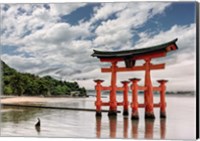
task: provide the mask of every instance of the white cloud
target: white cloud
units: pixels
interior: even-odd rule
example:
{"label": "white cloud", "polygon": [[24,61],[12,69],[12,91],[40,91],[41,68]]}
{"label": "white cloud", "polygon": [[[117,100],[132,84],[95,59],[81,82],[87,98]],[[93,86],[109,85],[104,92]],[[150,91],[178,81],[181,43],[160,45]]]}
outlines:
{"label": "white cloud", "polygon": [[[17,50],[18,55],[13,55],[3,54],[1,57],[6,63],[20,71],[34,73],[42,75],[51,75],[58,79],[67,80],[77,80],[81,86],[85,86],[87,88],[94,88],[94,84],[93,79],[100,78],[105,80],[104,85],[110,85],[110,74],[105,74],[100,72],[100,68],[104,66],[109,66],[109,64],[100,63],[98,59],[91,57],[94,47],[103,50],[116,50],[129,49],[133,48],[132,39],[137,28],[142,26],[151,18],[157,14],[163,14],[165,10],[171,3],[146,3],[142,3],[104,3],[94,11],[94,14],[89,21],[82,21],[75,25],[71,25],[66,22],[59,22],[60,16],[68,14],[85,5],[85,3],[77,4],[61,4],[57,5],[51,4],[50,9],[46,9],[43,5],[37,4],[39,5],[11,5],[8,11],[1,10],[3,16],[2,37],[3,45],[15,45],[20,47]],[[194,59],[195,53],[195,24],[182,26],[176,25],[165,31],[161,31],[156,35],[146,32],[138,33],[140,39],[135,43],[137,48],[144,47],[158,44],[177,38],[179,39],[177,43],[179,49],[164,59],[158,59],[154,63],[166,61],[166,69],[152,72],[153,83],[157,86],[156,79],[169,79],[168,90],[193,89],[194,87],[195,75],[195,63]],[[140,83],[143,86],[144,72],[133,72],[129,73],[119,73],[118,85],[121,86],[120,81],[135,77],[143,78]],[[19,8],[25,9],[19,15]],[[115,15],[113,19],[108,18]],[[101,23],[96,25],[95,25],[97,21]]]}
{"label": "white cloud", "polygon": [[176,38],[178,38],[178,43],[177,41],[178,47],[179,45],[181,49],[184,48],[184,49],[188,48],[190,49],[194,49],[195,43],[194,39],[195,41],[196,24],[189,24],[191,25],[180,26],[176,25],[172,26],[169,30],[165,31],[162,31],[162,30],[156,35],[152,36],[148,33],[147,32],[143,32],[139,33],[140,39],[136,44],[135,48],[148,47],[157,44],[161,44],[164,42],[166,42]]}
{"label": "white cloud", "polygon": [[89,34],[90,32],[86,29],[79,26],[70,26],[69,24],[65,23],[57,23],[50,25],[40,30],[39,30],[33,34],[30,35],[25,37],[24,40],[25,43],[29,42],[34,44],[34,43],[38,44],[38,42],[42,44],[42,43],[47,44],[57,44],[57,45],[61,43],[70,41],[74,40],[78,38],[85,38],[90,35]]}
{"label": "white cloud", "polygon": [[56,16],[68,15],[69,14],[77,9],[86,5],[86,3],[68,3],[64,4],[49,4],[50,6],[51,12],[50,10],[51,15]]}
{"label": "white cloud", "polygon": [[126,8],[127,7],[127,3],[102,3],[100,7],[96,9],[95,8],[94,20],[93,18],[94,22],[96,20],[105,20],[114,13],[118,12]]}
{"label": "white cloud", "polygon": [[[2,22],[1,20],[2,25],[2,29],[3,33],[1,37],[2,39],[2,44],[14,44],[13,41],[16,44],[20,44],[23,37],[34,33],[38,31],[38,29],[45,29],[49,28],[53,25],[51,24],[56,24],[60,18],[59,15],[67,15],[79,8],[85,5],[84,3],[78,4],[72,4],[65,5],[59,4],[54,4],[50,5],[50,9],[45,8],[43,4],[13,4],[9,5],[7,11],[3,10],[3,8],[6,5],[2,5],[1,11],[2,15]],[[77,29],[81,31],[80,35],[84,29]],[[53,35],[55,34],[53,33],[49,32]],[[73,29],[71,30],[77,30],[75,29],[71,28]],[[55,29],[57,25],[55,25]]]}
{"label": "white cloud", "polygon": [[[161,14],[170,3],[158,3],[160,2],[152,3],[147,3],[143,2],[145,3],[127,3],[123,4],[119,3],[115,4],[111,4],[109,3],[103,4],[103,6],[99,8],[94,16],[94,19],[104,19],[108,17],[113,14],[115,14],[117,18],[105,21],[104,21],[97,27],[95,31],[96,35],[96,39],[94,41],[94,46],[105,49],[114,50],[116,47],[122,49],[126,49],[131,47],[130,41],[133,36],[132,31],[136,28],[143,25],[146,21],[157,14]],[[109,7],[110,11],[108,9]],[[115,43],[118,42],[117,44]]]}
{"label": "white cloud", "polygon": [[14,55],[10,56],[12,55],[3,54],[2,56],[1,54],[1,59],[6,61],[7,65],[8,63],[10,67],[14,68],[19,71],[23,72],[36,73],[41,69],[44,64],[43,64],[42,60],[38,59],[39,58],[32,57],[28,58],[20,55]]}
{"label": "white cloud", "polygon": [[96,37],[94,41],[94,45],[96,45],[101,46],[101,50],[103,45],[103,49],[106,49],[111,50],[109,49],[115,50],[115,48],[119,48],[120,47],[121,49],[122,43],[124,47],[126,46],[130,46],[131,44],[130,40],[131,40],[132,35],[129,31],[125,30],[119,30],[117,31],[113,34],[103,34],[99,36]]}

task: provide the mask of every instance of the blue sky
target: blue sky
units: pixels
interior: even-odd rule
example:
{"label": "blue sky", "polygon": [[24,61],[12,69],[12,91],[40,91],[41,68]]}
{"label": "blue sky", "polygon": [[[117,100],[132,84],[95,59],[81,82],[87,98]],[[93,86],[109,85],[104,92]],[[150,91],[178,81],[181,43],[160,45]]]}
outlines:
{"label": "blue sky", "polygon": [[[2,52],[1,59],[11,66],[19,71],[33,73],[41,76],[50,75],[57,79],[72,81],[77,81],[80,85],[90,89],[94,88],[93,79],[100,78],[105,79],[105,85],[109,85],[110,79],[109,74],[103,74],[99,71],[101,66],[109,66],[109,64],[101,64],[98,59],[91,57],[93,49],[102,50],[123,50],[137,48],[141,48],[166,42],[178,38],[179,51],[169,54],[165,59],[155,60],[155,62],[166,62],[166,69],[158,71],[152,72],[153,84],[157,85],[156,80],[161,78],[170,80],[168,87],[169,90],[195,90],[195,43],[196,35],[195,12],[195,2],[130,2],[128,3],[75,3],[53,4],[1,4],[1,43]],[[119,74],[118,85],[121,80],[126,80],[131,76],[143,78],[144,76],[143,72],[127,73]],[[140,61],[137,63],[141,64],[144,62]],[[143,80],[140,84],[143,85]],[[120,63],[119,65],[124,65]]]}
{"label": "blue sky", "polygon": [[[172,3],[171,6],[166,8],[165,13],[161,14],[159,14],[148,20],[145,24],[145,25],[138,29],[138,31],[149,30],[156,30],[156,28],[158,28],[162,30],[167,30],[172,26],[175,24],[180,25],[182,25],[194,23],[195,17],[195,3],[193,2],[182,3],[178,2],[176,3]],[[83,7],[80,8],[68,15],[65,15],[62,17],[63,21],[67,21],[69,23],[73,25],[78,23],[81,20],[89,20],[92,16],[93,9],[95,6],[99,6],[101,4],[96,3],[88,4],[87,6]],[[159,25],[158,23],[159,21]]]}

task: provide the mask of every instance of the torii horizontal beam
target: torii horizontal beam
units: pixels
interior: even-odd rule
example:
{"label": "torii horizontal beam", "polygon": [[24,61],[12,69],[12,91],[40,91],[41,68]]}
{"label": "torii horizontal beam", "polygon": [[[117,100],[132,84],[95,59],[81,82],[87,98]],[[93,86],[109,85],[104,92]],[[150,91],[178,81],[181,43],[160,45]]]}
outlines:
{"label": "torii horizontal beam", "polygon": [[[120,72],[135,71],[145,71],[146,67],[144,66],[135,66],[131,68],[122,67],[118,67],[116,68],[116,72]],[[150,67],[151,70],[164,69],[165,67],[165,63],[161,63],[163,64],[151,64]],[[107,73],[112,72],[112,69],[110,68],[102,68],[101,71],[103,73]]]}

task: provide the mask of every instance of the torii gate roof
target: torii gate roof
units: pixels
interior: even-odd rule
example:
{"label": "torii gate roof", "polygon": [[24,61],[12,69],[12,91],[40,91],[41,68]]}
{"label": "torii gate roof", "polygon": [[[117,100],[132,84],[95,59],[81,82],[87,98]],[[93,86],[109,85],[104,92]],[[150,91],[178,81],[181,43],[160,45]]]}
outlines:
{"label": "torii gate roof", "polygon": [[178,49],[177,44],[176,46],[176,41],[178,40],[177,38],[173,40],[162,44],[148,47],[137,49],[128,50],[120,51],[104,51],[92,50],[95,52],[91,55],[94,57],[103,58],[128,58],[133,56],[144,55],[151,53],[162,52],[167,52]]}

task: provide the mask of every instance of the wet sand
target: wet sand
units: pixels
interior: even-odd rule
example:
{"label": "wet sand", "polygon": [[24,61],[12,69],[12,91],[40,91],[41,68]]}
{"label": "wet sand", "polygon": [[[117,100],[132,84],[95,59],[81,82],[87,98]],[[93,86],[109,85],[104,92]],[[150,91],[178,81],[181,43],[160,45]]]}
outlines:
{"label": "wet sand", "polygon": [[55,102],[55,99],[59,99],[60,103],[61,102],[65,101],[63,102],[70,102],[70,99],[72,99],[72,97],[66,98],[68,99],[64,98],[63,100],[59,97],[48,97],[32,96],[15,96],[17,97],[13,97],[5,98],[1,99],[1,104],[38,104],[45,103],[49,102],[47,103]]}

